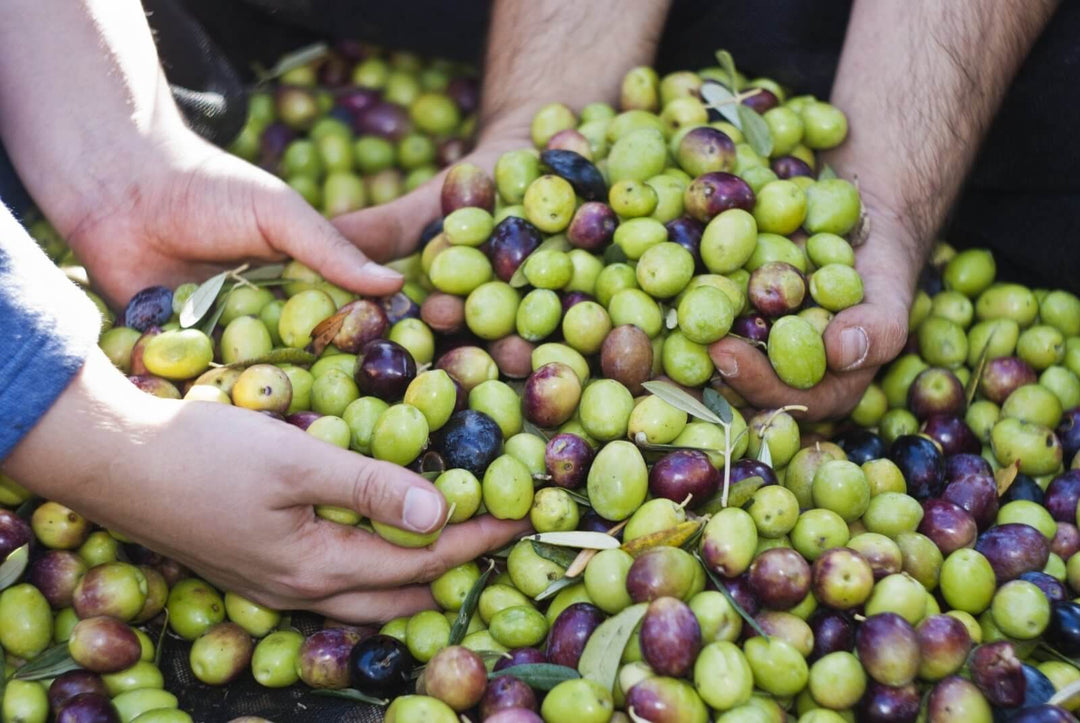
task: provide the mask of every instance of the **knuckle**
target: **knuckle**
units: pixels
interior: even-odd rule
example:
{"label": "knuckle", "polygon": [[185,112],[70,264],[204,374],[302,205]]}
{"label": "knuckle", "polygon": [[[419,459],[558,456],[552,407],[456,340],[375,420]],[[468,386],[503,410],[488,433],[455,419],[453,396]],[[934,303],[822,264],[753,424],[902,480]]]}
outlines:
{"label": "knuckle", "polygon": [[306,571],[291,574],[285,577],[279,584],[287,598],[299,600],[315,600],[323,598],[329,594],[326,581]]}
{"label": "knuckle", "polygon": [[352,508],[359,513],[369,514],[384,507],[389,500],[386,488],[380,482],[376,464],[364,464],[358,468],[353,479],[350,497]]}

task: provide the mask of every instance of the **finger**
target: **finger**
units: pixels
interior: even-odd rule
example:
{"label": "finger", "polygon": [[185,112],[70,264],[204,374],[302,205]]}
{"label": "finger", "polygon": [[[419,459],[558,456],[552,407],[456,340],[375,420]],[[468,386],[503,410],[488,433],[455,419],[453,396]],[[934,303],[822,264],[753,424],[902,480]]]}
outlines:
{"label": "finger", "polygon": [[300,482],[290,489],[289,505],[330,505],[348,508],[366,517],[416,533],[426,534],[442,526],[448,511],[446,500],[431,483],[418,475],[395,464],[374,460],[343,450],[320,450],[320,454],[309,457],[318,461],[295,472],[292,478]]}
{"label": "finger", "polygon": [[412,252],[425,225],[441,215],[440,191],[446,170],[411,192],[387,204],[348,213],[332,219],[332,223],[341,234],[374,258],[383,261],[401,257]]}
{"label": "finger", "polygon": [[877,368],[893,359],[905,345],[908,331],[908,311],[903,304],[887,303],[883,304],[863,303],[842,311],[830,322],[823,335],[830,369],[843,372],[856,370]]}
{"label": "finger", "polygon": [[406,616],[425,610],[435,608],[436,604],[427,585],[415,585],[396,589],[361,592],[351,591],[332,596],[307,606],[311,611],[345,622],[357,624],[374,623],[382,623],[397,617]]}
{"label": "finger", "polygon": [[357,293],[374,296],[383,296],[396,292],[403,285],[403,277],[398,272],[378,265],[335,229],[333,225],[307,204],[296,192],[281,184],[279,191],[261,196],[256,214],[261,231],[271,245],[314,269],[331,282]]}

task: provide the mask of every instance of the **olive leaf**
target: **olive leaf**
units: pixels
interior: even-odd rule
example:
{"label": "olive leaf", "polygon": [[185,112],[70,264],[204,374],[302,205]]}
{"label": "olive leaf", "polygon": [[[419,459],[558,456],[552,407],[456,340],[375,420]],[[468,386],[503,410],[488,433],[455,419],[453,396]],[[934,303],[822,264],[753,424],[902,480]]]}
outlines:
{"label": "olive leaf", "polygon": [[565,666],[547,663],[533,663],[512,666],[489,673],[489,679],[510,675],[520,680],[536,690],[549,691],[557,685],[568,680],[578,679],[582,676],[575,669]]}
{"label": "olive leaf", "polygon": [[182,328],[190,328],[199,322],[213,306],[227,279],[230,272],[226,271],[215,275],[200,284],[182,306],[179,316],[179,323]]}
{"label": "olive leaf", "polygon": [[329,54],[329,46],[324,42],[317,42],[282,56],[272,68],[268,70],[257,65],[252,65],[257,79],[257,83],[261,84],[285,74],[292,70],[302,67]]}
{"label": "olive leaf", "polygon": [[508,283],[511,287],[520,288],[528,285],[529,283],[524,274],[524,268],[530,256],[544,250],[569,251],[571,246],[567,238],[563,235],[557,235],[548,238],[540,244],[520,263]]}
{"label": "olive leaf", "polygon": [[166,607],[163,611],[163,618],[160,631],[156,642],[154,659],[155,665],[160,667],[163,656],[164,643],[165,643],[169,625],[169,609]]}
{"label": "olive leaf", "polygon": [[223,314],[225,310],[228,299],[232,291],[231,287],[221,299],[216,306],[214,311],[203,323],[201,330],[208,336],[212,334]]}
{"label": "olive leaf", "polygon": [[649,452],[667,453],[677,451],[699,451],[707,453],[717,452],[723,450],[716,450],[706,447],[656,443],[648,442],[645,434],[640,432],[634,438],[634,442],[641,450]]}
{"label": "olive leaf", "polygon": [[985,371],[989,355],[991,343],[999,327],[996,323],[989,334],[984,347],[969,380],[965,393],[966,406],[970,407],[973,402]]}
{"label": "olive leaf", "polygon": [[767,440],[763,436],[756,460],[772,468],[773,464],[771,450]]}
{"label": "olive leaf", "polygon": [[747,141],[756,153],[766,158],[771,155],[773,148],[773,141],[769,127],[761,116],[754,109],[740,103],[736,107],[742,124],[741,129]]}
{"label": "olive leaf", "polygon": [[706,386],[703,391],[703,404],[719,418],[722,424],[731,424],[733,417],[733,412],[730,404],[717,390],[710,386]]}
{"label": "olive leaf", "polygon": [[717,82],[705,82],[702,86],[700,92],[705,104],[720,113],[724,118],[738,129],[742,131],[742,121],[737,110],[738,102],[734,94],[727,88]]}
{"label": "olive leaf", "polygon": [[571,576],[564,576],[553,581],[540,593],[534,598],[538,603],[554,596],[563,589],[574,585],[581,581],[579,576],[569,577]]}
{"label": "olive leaf", "polygon": [[1057,706],[1065,707],[1071,710],[1080,698],[1080,680],[1069,683],[1058,690],[1048,699],[1047,704]]}
{"label": "olive leaf", "polygon": [[624,543],[620,548],[635,558],[654,548],[665,546],[672,547],[681,547],[699,531],[704,524],[702,519],[681,522],[673,527],[646,534]]}
{"label": "olive leaf", "polygon": [[564,490],[568,496],[578,504],[587,507],[592,508],[591,501],[587,495],[579,491],[564,488]]}
{"label": "olive leaf", "polygon": [[380,706],[388,706],[389,700],[369,696],[355,689],[347,688],[338,690],[330,689],[318,689],[311,691],[313,694],[328,697],[343,699]]}
{"label": "olive leaf", "polygon": [[466,595],[459,610],[450,632],[449,645],[458,645],[464,638],[467,632],[471,618],[475,612],[481,594],[492,574],[495,566],[494,560],[490,560],[487,568],[475,582]]}
{"label": "olive leaf", "polygon": [[589,638],[579,660],[578,669],[582,677],[592,680],[609,691],[613,690],[623,653],[634,631],[644,616],[648,603],[638,603],[627,608],[600,624]]}
{"label": "olive leaf", "polygon": [[738,77],[732,54],[728,50],[721,49],[716,51],[715,56],[721,68],[727,73],[729,80],[728,87],[734,92],[738,92]]}
{"label": "olive leaf", "polygon": [[9,553],[0,566],[0,590],[4,590],[14,584],[22,575],[26,569],[29,561],[29,544],[24,544]]}
{"label": "olive leaf", "polygon": [[274,349],[266,354],[256,358],[232,363],[225,367],[231,369],[242,369],[259,364],[270,364],[274,365],[287,364],[298,366],[309,366],[317,360],[317,356],[305,350],[289,348]]}
{"label": "olive leaf", "polygon": [[545,440],[550,440],[550,435],[546,432],[528,420],[523,420],[523,431],[531,435],[539,437]]}
{"label": "olive leaf", "polygon": [[701,565],[706,574],[720,593],[726,598],[728,602],[751,628],[759,635],[768,641],[769,636],[753,617],[737,602],[722,582],[705,563],[698,552],[694,552],[694,556]]}
{"label": "olive leaf", "polygon": [[663,381],[647,381],[642,384],[643,388],[672,406],[698,419],[716,424],[724,424],[720,418],[707,407],[688,393],[673,384]]}
{"label": "olive leaf", "polygon": [[603,259],[605,265],[611,265],[617,263],[624,263],[629,260],[626,254],[622,247],[616,244],[612,243],[604,250]]}
{"label": "olive leaf", "polygon": [[830,165],[826,163],[822,167],[818,174],[818,180],[827,180],[834,179],[838,177],[834,169]]}
{"label": "olive leaf", "polygon": [[540,557],[556,564],[565,569],[569,567],[576,557],[576,553],[568,548],[545,544],[534,540],[530,540],[534,552]]}
{"label": "olive leaf", "polygon": [[1020,460],[998,470],[994,475],[999,497],[1003,496],[1011,486],[1015,480],[1019,472]]}
{"label": "olive leaf", "polygon": [[525,538],[534,542],[563,547],[568,547],[582,549],[614,549],[620,546],[619,540],[607,533],[591,531],[566,531],[564,532],[549,532],[533,534]]}
{"label": "olive leaf", "polygon": [[81,667],[73,660],[68,650],[68,646],[66,642],[48,648],[16,670],[12,676],[13,679],[30,681],[35,680],[43,680],[53,678],[65,672],[77,669]]}
{"label": "olive leaf", "polygon": [[280,281],[288,284],[289,280],[280,278],[285,268],[285,264],[270,264],[245,271],[238,274],[248,281]]}

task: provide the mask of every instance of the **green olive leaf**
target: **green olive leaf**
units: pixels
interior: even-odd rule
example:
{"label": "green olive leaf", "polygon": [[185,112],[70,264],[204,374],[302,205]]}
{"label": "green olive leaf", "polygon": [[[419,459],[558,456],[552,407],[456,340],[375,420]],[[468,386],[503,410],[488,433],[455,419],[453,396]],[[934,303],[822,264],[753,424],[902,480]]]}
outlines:
{"label": "green olive leaf", "polygon": [[536,690],[549,691],[557,685],[568,680],[578,679],[582,676],[572,668],[565,666],[547,663],[532,663],[512,666],[489,673],[489,680],[506,675],[515,677]]}
{"label": "green olive leaf", "polygon": [[280,278],[285,268],[285,264],[270,264],[245,271],[238,274],[248,281],[252,282],[257,281],[279,281],[283,283],[288,283],[288,280]]}
{"label": "green olive leaf", "polygon": [[163,652],[168,632],[169,622],[169,611],[167,607],[163,611],[164,614],[160,631],[156,642],[154,654],[155,666],[160,667],[163,656]]}
{"label": "green olive leaf", "polygon": [[179,314],[179,323],[182,328],[190,328],[199,322],[213,306],[228,277],[229,272],[222,272],[211,277],[202,283],[198,287],[185,302]]}
{"label": "green olive leaf", "polygon": [[754,109],[740,103],[736,106],[742,125],[741,129],[747,141],[754,151],[763,157],[767,158],[771,155],[773,148],[773,141],[769,127],[761,116]]}
{"label": "green olive leaf", "polygon": [[301,349],[283,348],[273,350],[267,354],[253,359],[235,362],[226,366],[230,369],[242,369],[259,364],[289,364],[297,366],[309,366],[319,359],[316,355]]}
{"label": "green olive leaf", "polygon": [[329,53],[329,46],[324,42],[318,42],[298,49],[281,57],[275,65],[269,70],[259,67],[255,68],[257,80],[260,84],[281,76],[292,70],[299,68],[324,57]]}
{"label": "green olive leaf", "polygon": [[996,323],[991,330],[975,367],[972,373],[965,392],[966,405],[969,407],[973,402],[985,371],[989,355],[991,343],[997,331],[1000,327]]}
{"label": "green olive leaf", "polygon": [[762,438],[761,445],[757,456],[757,460],[771,468],[773,464],[771,452],[767,439]]}
{"label": "green olive leaf", "polygon": [[692,416],[707,422],[723,425],[723,421],[705,405],[680,388],[668,382],[662,381],[648,381],[641,385],[648,391],[674,407]]}
{"label": "green olive leaf", "polygon": [[18,581],[27,567],[29,560],[29,545],[25,544],[9,553],[0,566],[0,590],[6,589]]}
{"label": "green olive leaf", "polygon": [[389,700],[369,696],[355,689],[345,688],[347,689],[318,689],[311,691],[313,694],[322,696],[342,699],[365,703],[373,705],[382,706],[388,705]]}
{"label": "green olive leaf", "polygon": [[71,656],[68,650],[68,644],[64,642],[48,648],[16,670],[12,676],[13,679],[30,681],[35,680],[43,680],[53,678],[63,673],[80,668]]}
{"label": "green olive leaf", "polygon": [[577,490],[565,489],[565,491],[569,497],[574,500],[578,504],[592,509],[591,501],[587,495],[582,492]]}
{"label": "green olive leaf", "polygon": [[605,250],[603,254],[603,261],[605,265],[611,265],[617,263],[624,263],[629,260],[626,254],[622,247],[616,244],[612,243]]}
{"label": "green olive leaf", "polygon": [[219,321],[224,313],[227,301],[234,287],[230,287],[217,304],[214,311],[203,323],[201,330],[210,337]]}
{"label": "green olive leaf", "polygon": [[738,102],[730,90],[717,82],[705,82],[702,86],[700,93],[707,106],[712,108],[721,114],[724,118],[738,129],[742,131],[742,121],[738,112]]}
{"label": "green olive leaf", "polygon": [[706,386],[703,391],[703,404],[719,418],[722,424],[731,424],[733,417],[733,412],[730,403],[715,389],[710,386]]}
{"label": "green olive leaf", "polygon": [[540,557],[556,564],[567,569],[578,555],[569,548],[546,544],[533,540],[529,540],[535,553]]}
{"label": "green olive leaf", "polygon": [[524,538],[535,542],[562,547],[568,547],[580,549],[595,549],[599,550],[619,548],[620,544],[616,538],[606,533],[591,531],[566,531],[564,532],[549,532],[533,534]]}
{"label": "green olive leaf", "polygon": [[487,568],[475,582],[466,595],[456,618],[451,628],[449,641],[449,645],[458,645],[464,638],[467,632],[471,618],[475,612],[481,594],[492,574],[495,566],[494,560],[489,562]]}
{"label": "green olive leaf", "polygon": [[581,581],[580,575],[572,577],[564,576],[550,583],[547,588],[533,598],[538,602],[543,601],[554,596],[563,589],[574,585]]}
{"label": "green olive leaf", "polygon": [[546,441],[552,437],[546,432],[528,420],[523,420],[523,431],[534,436],[540,437]]}
{"label": "green olive leaf", "polygon": [[766,640],[769,640],[769,636],[753,617],[739,604],[723,584],[721,580],[712,572],[704,562],[699,553],[695,551],[694,556],[701,565],[705,572],[717,589],[723,595],[736,611],[751,628]]}
{"label": "green olive leaf", "polygon": [[578,669],[582,676],[599,684],[609,691],[613,690],[622,655],[634,631],[643,618],[647,608],[648,603],[638,603],[629,607],[600,624],[589,638],[579,660]]}
{"label": "green olive leaf", "polygon": [[738,92],[738,78],[734,61],[732,54],[728,50],[721,49],[716,51],[715,57],[717,58],[718,63],[728,76],[729,80],[728,87],[734,92]]}
{"label": "green olive leaf", "polygon": [[826,163],[822,167],[818,175],[818,180],[827,180],[834,179],[838,177],[834,169],[830,165]]}

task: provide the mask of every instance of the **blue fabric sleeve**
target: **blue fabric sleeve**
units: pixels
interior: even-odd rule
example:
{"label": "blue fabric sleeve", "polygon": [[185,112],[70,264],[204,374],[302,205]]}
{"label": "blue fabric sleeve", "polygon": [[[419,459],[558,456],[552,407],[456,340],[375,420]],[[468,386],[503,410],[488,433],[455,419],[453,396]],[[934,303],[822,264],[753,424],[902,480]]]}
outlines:
{"label": "blue fabric sleeve", "polygon": [[97,341],[100,330],[100,314],[90,299],[58,270],[4,207],[0,204],[0,461],[5,458],[46,412],[81,367],[87,355]]}

